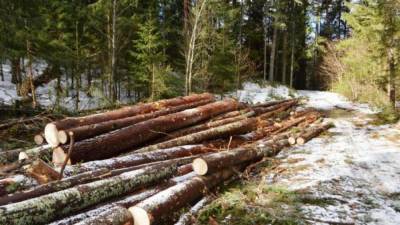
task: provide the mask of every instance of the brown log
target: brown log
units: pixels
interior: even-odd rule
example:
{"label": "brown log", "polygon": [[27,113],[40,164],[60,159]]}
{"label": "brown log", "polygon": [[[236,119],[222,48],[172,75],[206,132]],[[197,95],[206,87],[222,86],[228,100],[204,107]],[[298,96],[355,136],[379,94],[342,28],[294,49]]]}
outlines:
{"label": "brown log", "polygon": [[175,138],[180,137],[209,129],[238,121],[251,117],[255,115],[254,111],[248,111],[246,113],[232,117],[230,117],[202,124],[201,124],[186,128],[175,131],[168,134],[163,138],[159,139],[158,142],[164,142]]}
{"label": "brown log", "polygon": [[152,196],[134,206],[129,208],[129,210],[133,216],[135,225],[150,225],[155,223],[159,223],[167,218],[171,217],[176,212],[180,209],[191,204],[192,203],[203,196],[209,189],[213,188],[220,183],[226,180],[234,174],[232,170],[224,170],[205,177],[197,176],[187,181],[171,187]]}
{"label": "brown log", "polygon": [[66,178],[62,180],[53,181],[45,184],[40,185],[24,191],[15,193],[11,193],[0,197],[0,205],[2,205],[19,202],[32,198],[37,197],[66,189],[77,185],[91,182],[122,174],[123,173],[152,166],[168,166],[173,165],[180,166],[178,170],[177,175],[182,175],[191,172],[187,170],[183,170],[181,165],[185,165],[193,160],[197,156],[190,156],[188,157],[183,157],[178,159],[174,159],[151,163],[134,166],[115,169],[101,168],[95,170],[82,173],[72,176]]}
{"label": "brown log", "polygon": [[61,144],[64,144],[68,142],[68,135],[65,134],[73,131],[75,141],[78,141],[93,137],[102,134],[125,127],[147,120],[161,116],[174,113],[191,108],[197,107],[212,102],[211,98],[210,99],[203,100],[168,108],[162,109],[158,111],[150,113],[138,115],[132,117],[128,117],[115,120],[107,121],[100,123],[83,126],[72,128],[68,130],[59,132],[58,138],[59,138]]}
{"label": "brown log", "polygon": [[256,119],[252,118],[241,120],[231,123],[195,133],[173,139],[168,141],[153,145],[142,148],[135,152],[147,152],[165,148],[168,148],[176,146],[199,143],[206,140],[219,138],[222,137],[228,137],[232,135],[246,133],[250,131],[255,130],[256,126]]}
{"label": "brown log", "polygon": [[263,103],[258,103],[252,106],[255,107],[260,107],[264,108],[269,107],[276,105],[277,105],[288,102],[292,101],[294,99],[287,99],[283,100],[278,100],[270,101]]}
{"label": "brown log", "polygon": [[[268,117],[273,114],[272,112],[277,110],[283,107],[287,107],[286,108],[285,110],[291,107],[292,106],[296,105],[298,102],[298,100],[296,99],[291,99],[282,103],[274,105],[267,107],[253,107],[253,111],[255,112],[257,116],[259,116],[263,114],[266,114],[264,117]],[[266,113],[270,113],[268,114]]]}
{"label": "brown log", "polygon": [[257,145],[253,144],[252,146],[243,147],[234,149],[227,151],[216,153],[211,154],[195,159],[192,164],[194,170],[197,174],[202,175],[209,174],[222,169],[241,164],[247,162],[254,161],[263,157],[276,155],[281,149],[289,145],[286,138],[281,140],[270,140],[265,142],[261,142]]}
{"label": "brown log", "polygon": [[40,184],[44,184],[49,182],[52,181],[57,180],[60,175],[57,171],[56,171],[50,166],[42,160],[41,159],[37,159],[29,165],[29,166],[26,170],[27,174],[32,177],[36,179]]}
{"label": "brown log", "polygon": [[211,152],[215,151],[215,150],[204,145],[190,145],[186,146],[182,146],[159,150],[151,152],[143,153],[131,153],[127,155],[103,160],[91,161],[80,164],[73,165],[65,167],[64,176],[70,176],[75,174],[79,174],[84,172],[91,171],[102,168],[106,168],[112,170],[144,164],[160,161],[173,159],[202,154]]}
{"label": "brown log", "polygon": [[192,207],[190,209],[187,213],[182,214],[179,219],[174,225],[190,225],[195,224],[195,218],[201,209],[206,205],[212,201],[212,198],[209,196],[205,196]]}
{"label": "brown log", "polygon": [[31,159],[37,158],[46,159],[50,159],[52,154],[52,147],[49,145],[43,145],[41,146],[40,146],[30,149],[20,152],[18,156],[18,160]]}
{"label": "brown log", "polygon": [[[171,114],[148,120],[102,135],[93,138],[78,142],[74,146],[74,150],[71,154],[71,162],[74,164],[78,162],[82,162],[108,158],[120,154],[149,141],[161,136],[165,133],[191,125],[212,117],[235,108],[239,105],[237,102],[231,99],[217,102]],[[59,147],[66,153],[68,146],[64,145]]]}
{"label": "brown log", "polygon": [[0,152],[0,165],[3,165],[8,164],[14,162],[18,160],[19,153],[25,151],[24,149],[20,148],[21,149],[17,149],[5,151]]}
{"label": "brown log", "polygon": [[62,120],[53,122],[46,125],[45,129],[44,134],[46,140],[51,146],[55,147],[59,145],[58,134],[59,131],[62,130],[70,129],[74,127],[82,126],[99,123],[106,121],[115,120],[127,117],[131,117],[137,115],[154,112],[167,107],[172,107],[199,101],[206,100],[213,100],[214,96],[205,92],[204,94],[199,94],[165,100],[162,100],[157,102],[141,104],[136,104],[138,105],[124,107],[116,110],[105,112],[82,117],[67,118]]}
{"label": "brown log", "polygon": [[323,132],[334,126],[333,123],[325,123],[327,124],[318,125],[320,126],[311,127],[304,133],[299,136],[296,140],[296,143],[300,145],[302,145],[304,144],[313,138],[319,135]]}
{"label": "brown log", "polygon": [[72,188],[16,203],[10,204],[0,207],[0,224],[6,224],[11,225],[24,224],[29,225],[49,223],[55,219],[89,207],[105,201],[114,197],[124,195],[155,182],[159,182],[164,179],[168,178],[175,174],[177,169],[176,165],[166,166],[155,166],[128,172],[115,176],[86,184],[79,185]]}

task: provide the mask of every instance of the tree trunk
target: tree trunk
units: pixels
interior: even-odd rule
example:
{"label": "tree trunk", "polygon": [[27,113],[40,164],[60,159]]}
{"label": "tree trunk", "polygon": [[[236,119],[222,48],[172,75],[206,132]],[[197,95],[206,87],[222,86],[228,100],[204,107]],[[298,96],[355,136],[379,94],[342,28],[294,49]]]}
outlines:
{"label": "tree trunk", "polygon": [[195,133],[173,139],[168,141],[153,145],[148,146],[140,149],[135,152],[147,152],[170,147],[185,145],[199,143],[206,140],[213,139],[230,136],[237,134],[247,133],[248,132],[256,129],[256,121],[253,117],[249,119],[246,119],[220,126],[219,126]]}
{"label": "tree trunk", "polygon": [[103,168],[112,169],[116,169],[135,166],[159,161],[168,160],[185,157],[193,155],[197,155],[206,153],[214,151],[214,150],[203,145],[190,145],[188,146],[184,146],[176,147],[168,149],[164,149],[156,151],[144,153],[133,153],[123,156],[102,160],[92,161],[80,164],[68,166],[65,169],[64,173],[66,176],[70,176],[74,174],[78,174],[99,169]]}
{"label": "tree trunk", "polygon": [[28,63],[28,77],[30,86],[32,101],[32,107],[35,109],[37,105],[35,90],[35,89],[33,81],[33,75],[32,62],[31,47],[31,43],[28,39],[26,42],[27,49]]}
{"label": "tree trunk", "polygon": [[395,79],[396,71],[395,62],[394,51],[391,47],[388,51],[388,59],[389,71],[388,88],[388,92],[389,100],[393,107],[394,108],[396,104],[396,90],[395,83],[396,85]]}
{"label": "tree trunk", "polygon": [[296,143],[300,145],[302,145],[306,143],[306,142],[319,135],[326,130],[334,126],[332,123],[328,123],[318,126],[314,127],[310,127],[307,131],[302,134],[296,139]]}
{"label": "tree trunk", "polygon": [[282,61],[282,81],[286,86],[289,82],[288,83],[287,71],[287,43],[288,35],[287,30],[284,30],[283,33],[283,44]]}
{"label": "tree trunk", "polygon": [[0,61],[0,73],[1,81],[4,81],[4,76],[3,67],[3,63],[4,62]]}
{"label": "tree trunk", "polygon": [[269,77],[269,81],[272,82],[275,80],[274,77],[274,70],[276,51],[277,39],[278,29],[277,25],[274,25],[273,28],[273,37],[271,49],[270,60]]}
{"label": "tree trunk", "polygon": [[186,128],[178,130],[174,132],[169,133],[165,138],[159,139],[157,143],[163,142],[180,137],[191,134],[217,127],[231,123],[246,119],[255,115],[254,111],[250,111],[241,115],[237,115],[237,116],[209,122],[207,123],[201,124]]}
{"label": "tree trunk", "polygon": [[257,160],[263,157],[272,156],[276,155],[281,149],[289,145],[288,141],[285,139],[281,140],[274,140],[263,142],[257,145],[255,144],[248,147],[239,148],[217,153],[210,154],[196,159],[194,160],[192,165],[195,172],[199,175],[204,175],[212,173],[220,170],[224,168],[228,168],[237,165],[247,162]]}
{"label": "tree trunk", "polygon": [[177,169],[175,165],[167,167],[152,167],[129,172],[116,176],[86,184],[81,185],[61,191],[42,196],[24,201],[3,206],[0,210],[0,223],[3,224],[15,225],[20,224],[31,225],[49,223],[55,219],[86,208],[104,201],[111,198],[123,195],[155,182],[168,178],[174,174]]}
{"label": "tree trunk", "polygon": [[210,196],[206,196],[199,201],[192,207],[190,209],[187,213],[182,214],[179,219],[174,225],[190,225],[195,224],[196,221],[194,219],[203,207],[212,201],[212,199]]}
{"label": "tree trunk", "polygon": [[[210,103],[212,100],[207,99],[205,100],[197,101],[190,103],[172,107],[165,108],[158,111],[140,115],[135,115],[137,116],[123,118],[115,120],[107,121],[95,124],[81,126],[66,130],[61,133],[66,133],[72,132],[74,136],[74,140],[78,141],[97,136],[111,131],[116,130],[144,121],[154,118],[178,112],[184,110],[203,105]],[[63,139],[59,137],[60,143],[64,144],[68,142],[68,140],[60,140]],[[62,136],[68,137],[66,134]]]}
{"label": "tree trunk", "polygon": [[182,208],[192,203],[203,196],[208,190],[213,188],[220,183],[226,180],[234,174],[232,170],[224,170],[206,177],[197,176],[189,180],[169,188],[141,202],[134,206],[129,208],[129,210],[133,216],[135,225],[148,225],[153,224],[157,221],[158,222],[163,221]]}
{"label": "tree trunk", "polygon": [[[75,144],[70,159],[73,164],[75,163],[108,158],[130,150],[147,142],[161,136],[167,132],[186,127],[230,110],[237,108],[237,102],[231,99],[230,99],[209,104],[195,108],[156,118],[132,125],[113,132],[82,141]],[[60,148],[67,152],[68,146],[60,146]]]}
{"label": "tree trunk", "polygon": [[297,104],[298,102],[297,98],[292,100],[289,100],[285,102],[267,107],[258,107],[253,109],[258,117],[264,119],[268,118],[280,112],[282,112]]}
{"label": "tree trunk", "polygon": [[213,100],[214,96],[210,94],[206,93],[204,94],[194,95],[158,101],[152,103],[138,104],[131,106],[124,107],[116,110],[111,111],[82,117],[68,118],[58,121],[47,124],[44,132],[46,141],[52,146],[54,147],[59,145],[58,134],[59,130],[63,130],[68,129],[75,127],[82,126],[99,123],[106,121],[114,120],[122,118],[129,117],[152,112],[157,111],[165,107],[171,107],[203,100]]}

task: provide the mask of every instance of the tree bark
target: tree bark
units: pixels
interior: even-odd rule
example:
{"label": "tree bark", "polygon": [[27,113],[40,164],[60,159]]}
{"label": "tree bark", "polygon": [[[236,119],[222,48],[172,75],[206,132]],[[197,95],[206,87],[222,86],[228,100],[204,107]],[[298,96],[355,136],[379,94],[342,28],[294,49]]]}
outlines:
{"label": "tree bark", "polygon": [[53,221],[55,219],[86,208],[104,201],[111,198],[123,195],[155,182],[168,178],[174,174],[177,169],[175,164],[167,167],[152,167],[124,173],[120,175],[101,180],[86,184],[79,185],[75,187],[24,201],[7,205],[0,207],[0,224],[18,225],[43,224]]}
{"label": "tree bark", "polygon": [[[75,141],[79,141],[99,135],[105,133],[125,127],[147,120],[161,116],[174,113],[191,108],[196,107],[210,103],[213,100],[209,99],[198,101],[186,104],[184,104],[172,107],[165,108],[155,112],[133,116],[134,117],[128,117],[115,120],[107,121],[100,123],[82,126],[77,127],[63,131],[63,132],[67,133],[69,132],[73,132]],[[59,137],[61,143],[64,144],[68,142],[68,140],[63,142]]]}
{"label": "tree bark", "polygon": [[296,143],[300,145],[302,145],[304,144],[313,138],[319,135],[323,132],[334,126],[332,123],[329,123],[318,126],[312,127],[311,127],[305,132],[299,136],[296,140]]}
{"label": "tree bark", "polygon": [[271,117],[276,114],[284,111],[288,109],[297,104],[297,100],[291,100],[293,101],[289,101],[282,104],[279,104],[265,108],[254,108],[254,110],[258,116],[259,118],[264,119]]}
{"label": "tree bark", "polygon": [[276,50],[277,40],[278,29],[277,25],[274,25],[273,28],[273,37],[271,49],[270,60],[269,77],[269,81],[272,82],[275,80],[274,77],[274,70]]}
{"label": "tree bark", "polygon": [[212,201],[212,199],[210,196],[206,196],[203,198],[194,205],[189,211],[189,212],[182,214],[179,219],[174,225],[191,225],[195,223],[194,217],[196,217],[200,210],[206,205]]}
{"label": "tree bark", "polygon": [[208,190],[213,188],[230,177],[234,174],[232,170],[224,170],[206,177],[198,176],[177,185],[173,186],[150,197],[134,206],[129,208],[129,210],[133,216],[135,225],[150,225],[164,220],[169,217],[180,209],[192,203],[203,196]]}
{"label": "tree bark", "polygon": [[246,133],[252,130],[256,130],[256,119],[250,118],[251,119],[246,119],[213,128],[184,136],[173,139],[168,141],[153,145],[142,148],[135,152],[147,152],[170,147],[199,143],[206,140],[219,138],[220,137],[224,137],[231,136],[235,134],[239,134]]}
{"label": "tree bark", "polygon": [[253,145],[246,147],[239,148],[217,153],[209,154],[209,155],[198,158],[193,161],[193,170],[199,175],[204,175],[209,174],[222,169],[241,164],[243,163],[260,159],[263,157],[272,156],[276,155],[281,149],[289,145],[288,141],[282,138],[282,140],[273,140],[261,142],[257,145]]}
{"label": "tree bark", "polygon": [[[135,147],[161,136],[165,133],[191,125],[225,112],[237,108],[237,102],[233,100],[229,99],[228,100],[216,102],[195,108],[186,110],[176,113],[156,118],[132,125],[113,132],[82,141],[75,144],[70,159],[72,163],[82,162],[108,158],[130,150]],[[59,146],[66,153],[68,146]]]}
{"label": "tree bark", "polygon": [[167,134],[167,136],[163,138],[162,138],[157,142],[162,142],[166,141],[180,137],[195,133],[224,125],[242,120],[246,119],[255,115],[254,111],[249,111],[249,112],[233,117],[223,119],[209,122],[207,123],[201,124],[186,128],[178,130],[174,132]]}
{"label": "tree bark", "polygon": [[58,130],[64,130],[69,129],[75,127],[89,125],[99,123],[106,121],[119,119],[157,111],[167,107],[171,107],[203,100],[213,100],[214,96],[205,92],[204,94],[194,95],[189,96],[185,97],[181,97],[149,103],[139,104],[132,106],[123,107],[123,108],[107,112],[80,117],[68,118],[47,124],[44,132],[46,141],[54,147],[59,146],[58,135]]}
{"label": "tree bark", "polygon": [[143,164],[166,160],[174,159],[189,156],[202,154],[214,151],[214,150],[203,145],[190,145],[188,146],[181,146],[168,149],[164,149],[146,153],[132,153],[128,155],[102,160],[92,161],[80,164],[68,166],[65,169],[64,173],[66,176],[70,176],[74,174],[78,174],[99,169],[103,168],[112,169],[117,169],[127,167],[135,166]]}

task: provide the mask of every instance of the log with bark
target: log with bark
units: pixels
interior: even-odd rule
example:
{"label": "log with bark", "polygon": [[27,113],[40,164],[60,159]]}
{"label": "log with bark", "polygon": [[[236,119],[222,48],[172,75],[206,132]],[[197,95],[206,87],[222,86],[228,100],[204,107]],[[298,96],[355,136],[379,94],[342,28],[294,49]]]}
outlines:
{"label": "log with bark", "polygon": [[0,224],[16,225],[43,224],[48,223],[58,218],[105,201],[111,198],[121,196],[155,182],[159,182],[170,177],[175,174],[177,169],[175,164],[170,166],[155,166],[129,172],[124,173],[120,175],[97,181],[86,184],[79,185],[72,188],[31,199],[24,201],[6,205],[0,207]]}
{"label": "log with bark", "polygon": [[251,117],[255,115],[254,111],[249,111],[242,114],[232,117],[230,117],[205,123],[182,129],[172,132],[168,134],[163,138],[162,138],[156,141],[161,142],[162,142],[187,135],[206,130],[212,128],[235,122],[238,121]]}
{"label": "log with bark", "polygon": [[64,173],[65,176],[70,176],[72,175],[103,168],[112,169],[110,170],[116,169],[135,166],[148,163],[179,158],[195,155],[197,155],[215,151],[215,150],[204,145],[189,145],[185,146],[182,146],[159,150],[151,152],[141,153],[131,153],[127,155],[108,159],[85,162],[85,163],[68,166],[65,168]]}
{"label": "log with bark", "polygon": [[128,117],[115,120],[107,121],[100,123],[77,127],[73,128],[63,131],[59,131],[58,137],[61,144],[65,144],[69,141],[67,133],[72,132],[74,136],[74,140],[77,141],[83,140],[89,138],[105,133],[125,127],[147,120],[161,116],[174,113],[191,108],[197,107],[212,102],[211,98],[199,101],[193,102],[172,107],[168,107],[155,112]]}
{"label": "log with bark", "polygon": [[[72,152],[70,158],[72,164],[88,161],[109,158],[132,149],[133,148],[139,146],[148,141],[153,140],[158,137],[162,136],[167,132],[186,127],[233,109],[237,108],[238,104],[237,102],[231,99],[217,102],[171,114],[148,120],[105,134],[93,138],[78,142],[75,144]],[[67,144],[58,148],[66,153],[68,148]]]}
{"label": "log with bark", "polygon": [[297,144],[302,145],[304,144],[313,138],[319,135],[323,132],[333,127],[334,126],[333,123],[325,123],[325,124],[314,126],[309,128],[306,132],[302,133],[298,138],[297,136],[296,142]]}
{"label": "log with bark", "polygon": [[19,160],[28,159],[40,158],[41,159],[47,160],[51,159],[52,153],[52,147],[49,145],[44,145],[40,146],[30,149],[20,152],[17,159]]}
{"label": "log with bark", "polygon": [[199,143],[206,140],[219,138],[222,137],[228,137],[237,134],[241,134],[246,133],[250,131],[255,130],[256,126],[256,119],[252,118],[241,120],[217,127],[206,130],[180,137],[164,142],[157,144],[148,146],[140,149],[135,152],[146,152],[166,148],[177,146],[184,145]]}
{"label": "log with bark", "polygon": [[199,94],[176,98],[158,101],[156,102],[141,104],[136,104],[138,105],[124,107],[116,110],[80,117],[74,117],[68,118],[50,123],[45,126],[44,135],[46,140],[51,146],[55,147],[59,145],[60,143],[58,139],[59,131],[62,130],[70,129],[74,127],[82,126],[99,123],[106,121],[114,120],[137,115],[154,112],[168,107],[172,107],[204,100],[213,100],[214,96],[205,92],[204,94]]}
{"label": "log with bark", "polygon": [[176,185],[158,193],[130,208],[129,209],[133,216],[135,225],[150,225],[156,222],[158,223],[170,217],[180,209],[191,204],[192,203],[203,196],[208,190],[213,188],[217,185],[226,180],[235,173],[231,170],[224,170],[205,177],[197,176],[189,180]]}
{"label": "log with bark", "polygon": [[206,196],[199,201],[192,207],[190,209],[187,213],[182,214],[179,219],[175,224],[176,225],[191,225],[195,223],[195,221],[194,219],[202,208],[213,200],[212,199],[210,196]]}
{"label": "log with bark", "polygon": [[17,191],[26,189],[37,185],[37,181],[34,179],[25,175],[21,174],[17,174],[17,175],[10,176],[6,178],[2,179],[0,179],[0,196],[6,195]]}
{"label": "log with bark", "polygon": [[274,111],[278,111],[275,113],[283,111],[299,103],[297,99],[290,99],[292,100],[285,101],[281,103],[277,104],[267,107],[254,107],[253,110],[256,114],[258,116],[260,116],[266,118],[270,117],[275,114],[274,113]]}
{"label": "log with bark", "polygon": [[244,163],[257,160],[263,157],[267,157],[275,155],[283,148],[289,145],[288,140],[283,138],[280,140],[271,140],[264,142],[260,142],[257,144],[253,144],[250,146],[238,148],[227,151],[216,153],[211,154],[195,159],[192,164],[193,168],[196,173],[200,175],[204,175],[209,174],[222,169]]}

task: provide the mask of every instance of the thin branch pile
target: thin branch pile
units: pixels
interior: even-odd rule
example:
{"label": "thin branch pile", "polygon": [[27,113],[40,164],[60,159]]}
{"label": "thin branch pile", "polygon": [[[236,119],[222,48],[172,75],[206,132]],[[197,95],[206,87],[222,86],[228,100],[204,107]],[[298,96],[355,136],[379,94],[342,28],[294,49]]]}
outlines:
{"label": "thin branch pile", "polygon": [[298,99],[275,101],[254,105],[240,103],[233,99],[216,100],[213,95],[205,93],[135,105],[82,117],[73,117],[51,122],[46,125],[41,136],[45,141],[36,140],[45,144],[29,150],[11,150],[0,153],[0,224],[20,225],[35,224],[69,225],[73,224],[118,225],[128,225],[172,224],[179,220],[179,224],[190,224],[191,216],[182,209],[191,209],[191,213],[198,212],[200,206],[210,201],[209,193],[215,192],[217,187],[227,181],[238,178],[247,167],[264,159],[275,156],[283,149],[296,144],[303,144],[330,128],[331,124],[322,122],[320,113],[311,109],[302,109]]}

